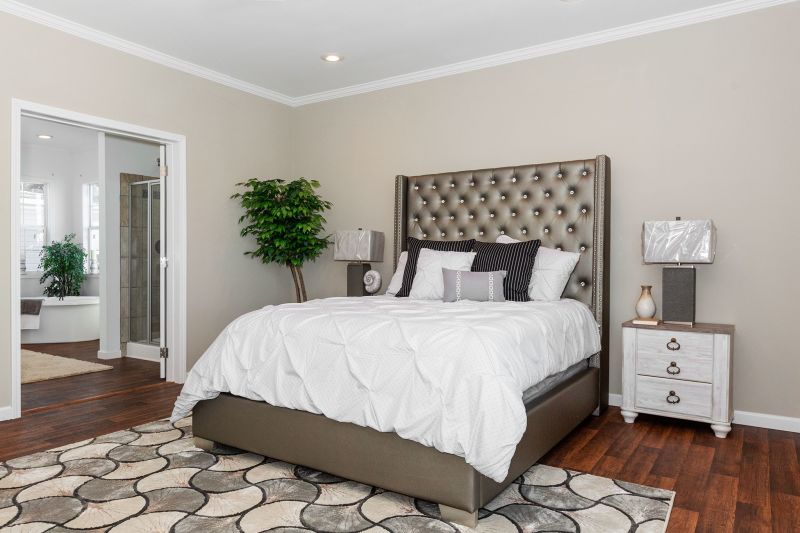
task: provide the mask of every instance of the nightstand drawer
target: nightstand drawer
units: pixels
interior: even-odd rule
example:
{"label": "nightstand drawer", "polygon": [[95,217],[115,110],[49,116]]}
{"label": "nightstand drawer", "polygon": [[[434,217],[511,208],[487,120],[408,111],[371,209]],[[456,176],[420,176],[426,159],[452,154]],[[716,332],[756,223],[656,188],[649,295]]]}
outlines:
{"label": "nightstand drawer", "polygon": [[666,378],[674,380],[687,380],[708,383],[712,383],[713,361],[712,356],[702,356],[691,353],[675,352],[669,355],[643,352],[638,352],[636,363],[636,374]]}
{"label": "nightstand drawer", "polygon": [[694,333],[678,331],[648,330],[640,329],[637,332],[637,351],[658,354],[668,355],[688,353],[693,355],[711,357],[713,356],[713,335],[702,333]]}
{"label": "nightstand drawer", "polygon": [[637,376],[636,381],[635,404],[637,408],[662,411],[661,412],[710,418],[712,409],[712,388],[711,384],[642,376]]}

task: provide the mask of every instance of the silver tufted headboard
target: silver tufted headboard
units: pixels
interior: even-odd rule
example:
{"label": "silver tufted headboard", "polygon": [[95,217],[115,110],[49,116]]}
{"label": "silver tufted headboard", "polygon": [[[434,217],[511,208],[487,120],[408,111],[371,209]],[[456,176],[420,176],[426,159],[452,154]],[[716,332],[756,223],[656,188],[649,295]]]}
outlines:
{"label": "silver tufted headboard", "polygon": [[394,259],[396,268],[398,255],[405,249],[408,236],[433,240],[456,240],[472,238],[492,243],[501,233],[519,239],[541,239],[543,246],[582,253],[581,258],[564,291],[564,297],[577,299],[589,305],[601,327],[603,350],[592,362],[601,368],[601,408],[607,399],[608,341],[609,244],[607,237],[610,226],[610,159],[603,154],[592,159],[445,173],[409,177],[397,176],[395,186]]}

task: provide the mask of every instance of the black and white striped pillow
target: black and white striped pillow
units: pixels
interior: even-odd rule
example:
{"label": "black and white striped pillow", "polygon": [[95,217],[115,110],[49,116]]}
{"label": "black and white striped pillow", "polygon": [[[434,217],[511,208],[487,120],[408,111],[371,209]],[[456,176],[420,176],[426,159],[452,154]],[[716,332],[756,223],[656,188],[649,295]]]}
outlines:
{"label": "black and white striped pillow", "polygon": [[411,237],[407,238],[407,260],[401,289],[397,292],[396,297],[407,297],[410,293],[416,271],[420,250],[424,248],[440,251],[467,252],[471,252],[476,241],[472,239],[460,241],[436,241],[422,240]]}
{"label": "black and white striped pillow", "polygon": [[477,254],[471,268],[472,272],[489,272],[501,270],[505,270],[508,274],[504,280],[504,295],[506,300],[513,301],[529,301],[528,289],[536,254],[541,243],[540,239],[510,244],[476,242],[472,250]]}

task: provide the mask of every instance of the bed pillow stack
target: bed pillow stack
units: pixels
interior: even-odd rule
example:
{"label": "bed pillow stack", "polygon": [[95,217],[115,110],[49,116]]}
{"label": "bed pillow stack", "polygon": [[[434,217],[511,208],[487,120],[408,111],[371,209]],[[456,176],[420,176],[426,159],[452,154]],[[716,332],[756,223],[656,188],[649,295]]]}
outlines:
{"label": "bed pillow stack", "polygon": [[[398,265],[387,290],[387,294],[415,299],[440,300],[453,289],[447,281],[457,280],[454,275],[446,276],[445,271],[470,271],[474,273],[491,273],[491,276],[469,276],[470,285],[487,289],[478,291],[470,298],[482,301],[501,301],[492,291],[498,279],[503,283],[503,299],[512,301],[558,300],[564,287],[560,285],[564,268],[569,268],[563,281],[565,285],[580,255],[567,253],[570,265],[564,266],[562,256],[558,255],[555,260],[553,254],[563,253],[546,248],[543,273],[536,275],[541,240],[521,241],[502,236],[494,243],[478,242],[473,239],[461,241],[431,241],[408,237],[406,250],[398,257]],[[553,261],[558,264],[559,280],[553,280]],[[464,276],[460,276],[463,283]]]}

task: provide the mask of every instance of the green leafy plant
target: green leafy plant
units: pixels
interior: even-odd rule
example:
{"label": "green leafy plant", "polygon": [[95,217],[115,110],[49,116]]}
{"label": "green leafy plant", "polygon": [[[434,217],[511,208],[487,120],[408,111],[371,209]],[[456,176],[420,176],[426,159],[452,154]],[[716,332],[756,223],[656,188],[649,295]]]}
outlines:
{"label": "green leafy plant", "polygon": [[59,242],[54,241],[50,244],[43,247],[40,254],[43,273],[39,282],[43,284],[51,280],[44,290],[44,294],[50,297],[55,296],[63,300],[65,296],[78,296],[85,278],[84,264],[87,254],[83,247],[73,241],[75,233],[64,236],[64,240]]}
{"label": "green leafy plant", "polygon": [[239,224],[245,224],[240,233],[242,237],[249,236],[255,238],[257,248],[244,254],[261,259],[264,264],[277,263],[290,268],[294,282],[297,303],[308,300],[302,272],[304,262],[316,260],[331,243],[330,235],[320,236],[326,221],[322,214],[333,205],[322,199],[315,191],[320,185],[317,181],[301,178],[288,182],[281,179],[253,179],[236,184],[246,190],[232,195],[232,199],[238,199],[245,212],[239,219]]}

